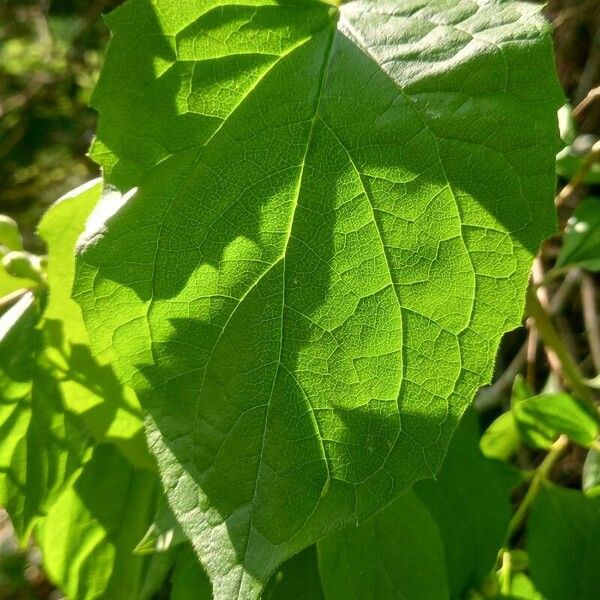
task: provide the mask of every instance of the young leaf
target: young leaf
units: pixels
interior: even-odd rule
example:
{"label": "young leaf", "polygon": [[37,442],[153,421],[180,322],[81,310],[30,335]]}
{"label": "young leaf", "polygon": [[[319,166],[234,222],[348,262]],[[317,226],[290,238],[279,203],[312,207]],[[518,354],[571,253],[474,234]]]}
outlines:
{"label": "young leaf", "polygon": [[163,494],[159,500],[154,520],[135,549],[136,553],[141,555],[146,554],[163,553],[188,541],[167,502]]}
{"label": "young leaf", "polygon": [[528,3],[487,0],[457,4],[452,0],[359,0],[336,7],[319,1],[251,0],[242,4],[211,0],[131,0],[107,19],[114,35],[94,101],[101,115],[94,157],[104,166],[109,182],[123,191],[138,188],[137,194],[101,208],[82,243],[75,291],[97,351],[110,350],[121,378],[135,388],[146,411],[150,437],[175,514],[202,559],[215,586],[215,599],[256,598],[276,565],[335,528],[369,518],[417,480],[436,473],[458,420],[479,385],[488,381],[501,334],[519,323],[531,260],[541,240],[554,230],[554,163],[557,144],[556,112],[562,100],[554,72],[550,41],[538,8]]}
{"label": "young leaf", "polygon": [[512,576],[511,581],[510,592],[508,596],[503,595],[499,598],[510,600],[544,600],[544,598],[536,589],[529,577],[523,573],[517,573]]}
{"label": "young leaf", "polygon": [[351,527],[319,542],[319,561],[327,600],[398,598],[437,600],[467,597],[469,590],[479,586],[492,569],[504,538],[511,514],[510,491],[515,482],[513,475],[504,464],[484,458],[479,451],[477,425],[471,413],[461,426],[452,442],[447,458],[436,480],[418,482],[412,491],[403,495],[388,507],[358,527]]}
{"label": "young leaf", "polygon": [[520,444],[520,439],[519,432],[512,411],[508,411],[503,413],[492,422],[486,430],[481,438],[480,445],[481,450],[487,458],[508,461],[517,450]]}
{"label": "young leaf", "polygon": [[32,288],[37,286],[38,282],[14,276],[8,272],[3,262],[4,257],[12,251],[23,251],[23,241],[16,222],[11,218],[0,213],[0,298],[24,288]]}
{"label": "young leaf", "polygon": [[563,245],[557,263],[557,267],[578,266],[593,271],[600,271],[600,198],[587,198],[580,203],[569,220],[565,232]]}
{"label": "young leaf", "polygon": [[79,600],[140,600],[139,592],[144,583],[144,571],[148,559],[134,555],[134,547],[145,531],[152,518],[159,489],[156,475],[149,471],[135,470],[115,447],[107,444],[96,447],[93,455],[73,484],[65,489],[50,509],[46,518],[37,529],[36,537],[44,557],[44,566],[50,578],[61,587],[67,597]]}
{"label": "young leaf", "polygon": [[585,447],[590,447],[600,435],[600,421],[597,415],[566,392],[556,394],[543,394],[515,403],[512,412],[521,436],[525,443],[535,448],[549,449],[560,434],[565,434],[575,443]]}
{"label": "young leaf", "polygon": [[536,587],[547,600],[563,600],[570,598],[581,600],[593,600],[597,598],[600,587],[600,571],[598,567],[600,559],[600,545],[598,541],[600,534],[600,498],[587,496],[581,492],[547,485],[536,498],[527,527],[526,544],[530,559],[530,569],[531,577]]}
{"label": "young leaf", "polygon": [[0,246],[3,246],[7,249],[13,251],[23,251],[23,240],[19,230],[18,225],[13,219],[0,213]]}

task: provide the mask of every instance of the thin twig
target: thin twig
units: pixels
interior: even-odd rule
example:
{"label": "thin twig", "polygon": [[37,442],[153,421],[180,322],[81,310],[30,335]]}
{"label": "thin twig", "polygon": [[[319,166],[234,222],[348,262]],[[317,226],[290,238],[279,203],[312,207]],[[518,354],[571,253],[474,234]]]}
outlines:
{"label": "thin twig", "polygon": [[15,304],[26,294],[32,291],[30,288],[23,288],[12,292],[0,298],[0,313],[3,312]]}
{"label": "thin twig", "polygon": [[585,157],[580,167],[568,184],[564,186],[555,199],[555,203],[556,207],[560,207],[565,201],[571,197],[578,187],[582,184],[593,165],[600,157],[600,141],[597,141],[592,147],[589,153]]}
{"label": "thin twig", "polygon": [[572,114],[574,118],[578,118],[581,114],[595,99],[600,97],[600,86],[596,86],[589,91],[584,99],[572,110]]}
{"label": "thin twig", "polygon": [[594,81],[600,65],[600,27],[597,27],[591,45],[587,61],[579,78],[579,82],[576,90],[574,94],[575,101],[578,102],[585,97],[587,91],[593,87]]}
{"label": "thin twig", "polygon": [[584,320],[586,333],[593,363],[596,373],[600,373],[600,326],[597,309],[596,292],[594,281],[590,275],[584,274],[581,280],[581,296]]}
{"label": "thin twig", "polygon": [[[538,286],[535,292],[540,303],[546,313],[550,314],[550,301],[547,287],[538,284],[546,279],[546,274],[544,270],[540,253],[535,259],[532,271],[532,283]],[[560,382],[561,365],[560,361],[555,352],[551,347],[545,345],[544,350],[549,364],[552,371],[558,375],[558,379]],[[528,380],[533,389],[535,386],[535,379]],[[529,322],[530,331],[535,331],[535,325]]]}
{"label": "thin twig", "polygon": [[502,400],[503,392],[511,387],[515,378],[521,371],[526,360],[528,342],[526,341],[518,351],[509,365],[492,385],[481,389],[476,400],[476,406],[478,411],[485,411],[497,405]]}
{"label": "thin twig", "polygon": [[527,306],[528,314],[534,319],[536,327],[544,344],[553,350],[560,363],[560,372],[563,378],[582,401],[586,402],[592,408],[596,410],[594,398],[590,390],[585,383],[585,379],[580,372],[579,368],[569,353],[554,326],[550,317],[542,306],[538,297],[534,290],[530,286],[527,296]]}
{"label": "thin twig", "polygon": [[532,320],[530,318],[527,323],[528,329],[528,334],[526,346],[526,380],[529,387],[533,389],[535,388],[537,372],[537,351],[539,343],[539,336]]}
{"label": "thin twig", "polygon": [[553,316],[561,312],[573,291],[579,283],[583,273],[582,269],[574,268],[569,270],[562,282],[554,294],[550,301],[550,314]]}
{"label": "thin twig", "polygon": [[542,462],[536,469],[528,489],[524,497],[517,510],[510,521],[507,533],[505,546],[510,548],[510,542],[522,526],[524,522],[530,507],[537,496],[544,482],[548,479],[555,464],[564,453],[568,447],[569,441],[566,435],[561,435],[554,443]]}

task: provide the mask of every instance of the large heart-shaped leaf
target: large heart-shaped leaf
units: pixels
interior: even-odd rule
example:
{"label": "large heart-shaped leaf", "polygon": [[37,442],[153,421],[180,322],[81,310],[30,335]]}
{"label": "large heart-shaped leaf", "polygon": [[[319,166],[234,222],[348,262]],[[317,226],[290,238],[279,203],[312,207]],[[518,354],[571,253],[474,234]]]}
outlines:
{"label": "large heart-shaped leaf", "polygon": [[532,253],[552,230],[556,112],[561,100],[553,69],[550,40],[535,5],[495,0],[359,0],[337,7],[315,0],[179,0],[131,0],[107,20],[114,34],[95,100],[101,119],[94,155],[104,167],[108,181],[123,191],[139,188],[120,202],[102,203],[82,243],[75,291],[97,351],[111,352],[120,377],[135,389],[147,414],[147,425],[173,510],[213,579],[216,599],[255,598],[278,563],[333,529],[368,518],[417,480],[436,473],[458,420],[478,387],[489,379],[500,335],[519,323]]}

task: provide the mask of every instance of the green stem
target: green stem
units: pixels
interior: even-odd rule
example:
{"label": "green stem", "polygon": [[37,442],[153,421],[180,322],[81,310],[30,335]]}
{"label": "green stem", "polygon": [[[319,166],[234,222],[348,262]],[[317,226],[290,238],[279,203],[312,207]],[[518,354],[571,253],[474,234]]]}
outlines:
{"label": "green stem", "polygon": [[542,340],[546,346],[552,349],[561,364],[561,371],[565,380],[580,399],[587,403],[595,412],[597,410],[593,395],[585,382],[585,379],[579,369],[554,326],[551,319],[544,309],[540,302],[534,289],[531,286],[528,290],[527,301],[527,312],[534,319],[536,327]]}
{"label": "green stem", "polygon": [[552,469],[567,448],[569,443],[568,439],[565,435],[561,435],[552,446],[550,450],[542,462],[537,468],[532,479],[529,487],[523,499],[516,512],[513,516],[509,524],[505,546],[509,547],[511,540],[522,526],[530,507],[537,496],[544,482],[548,480]]}
{"label": "green stem", "polygon": [[502,595],[509,595],[511,591],[512,565],[512,563],[510,551],[505,550],[502,555],[502,564],[501,571],[502,575],[501,590]]}

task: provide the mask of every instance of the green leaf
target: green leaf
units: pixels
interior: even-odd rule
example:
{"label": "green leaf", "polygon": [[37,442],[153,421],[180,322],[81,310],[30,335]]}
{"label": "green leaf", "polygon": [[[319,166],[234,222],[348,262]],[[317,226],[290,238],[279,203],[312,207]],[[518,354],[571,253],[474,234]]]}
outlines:
{"label": "green leaf", "polygon": [[515,405],[514,404],[526,399],[530,398],[535,395],[529,385],[526,381],[521,375],[517,375],[513,383],[511,397],[511,404]]}
{"label": "green leaf", "polygon": [[565,434],[575,443],[585,447],[590,447],[596,440],[600,434],[600,421],[597,415],[580,402],[567,393],[544,394],[533,397],[514,404],[512,411],[523,442],[534,448],[549,449],[560,434]]}
{"label": "green leaf", "polygon": [[212,600],[212,591],[209,579],[204,572],[192,547],[188,545],[184,547],[179,554],[171,580],[171,589],[170,600]]}
{"label": "green leaf", "polygon": [[504,540],[512,512],[511,491],[518,482],[519,476],[512,468],[498,461],[488,459],[479,451],[479,433],[475,415],[473,411],[466,415],[452,442],[444,465],[436,480],[430,480],[417,483],[414,490],[431,513],[440,530],[445,552],[446,567],[451,598],[464,597],[469,589],[478,587],[486,578],[495,564],[498,552]]}
{"label": "green leaf", "polygon": [[563,246],[560,252],[557,263],[557,267],[578,266],[593,271],[600,271],[600,198],[586,198],[577,207],[567,224],[563,238]]}
{"label": "green leaf", "polygon": [[538,7],[522,2],[432,0],[359,0],[336,7],[313,0],[251,0],[243,4],[208,1],[132,0],[108,17],[114,35],[94,101],[101,115],[94,157],[103,165],[109,182],[128,195],[100,205],[82,242],[75,291],[97,351],[108,350],[121,378],[135,389],[147,414],[148,433],[174,510],[214,582],[216,599],[256,598],[277,565],[335,528],[368,518],[415,482],[437,472],[457,422],[479,386],[489,380],[500,335],[519,324],[532,256],[556,225],[552,201],[557,140],[556,111],[562,101],[554,72],[550,40]]}
{"label": "green leaf", "polygon": [[116,444],[136,466],[152,468],[154,464],[149,455],[145,441],[139,403],[131,389],[123,387],[116,377],[107,359],[101,356],[93,357],[89,348],[89,338],[78,306],[71,298],[75,267],[74,249],[77,240],[84,230],[86,220],[101,198],[103,186],[101,179],[96,179],[83,185],[62,197],[46,213],[39,226],[39,233],[47,243],[49,248],[47,275],[50,292],[43,325],[46,345],[45,354],[48,370],[52,371],[59,384],[67,410],[81,417],[97,442],[110,441]]}
{"label": "green leaf", "polygon": [[520,436],[512,411],[509,411],[502,414],[494,420],[486,430],[480,441],[480,449],[487,458],[508,461],[514,454],[517,450],[520,444]]}
{"label": "green leaf", "polygon": [[448,600],[449,596],[443,545],[439,530],[429,511],[413,492],[409,491],[396,500],[392,505],[358,527],[349,527],[342,532],[319,542],[319,561],[327,600],[377,600],[383,598],[410,598],[414,600]]}
{"label": "green leaf", "polygon": [[167,551],[188,541],[167,502],[166,498],[162,496],[159,501],[156,513],[153,521],[149,528],[135,548],[135,552],[141,555],[145,554],[162,553]]}
{"label": "green leaf", "polygon": [[[284,563],[271,578],[262,596],[262,600],[325,600],[321,586],[317,560],[316,546],[311,546]],[[172,586],[170,600],[210,600],[212,596],[211,585],[192,548],[188,544],[181,549],[171,580]]]}
{"label": "green leaf", "polygon": [[388,507],[358,527],[352,527],[319,542],[319,561],[327,600],[362,600],[386,598],[405,598],[430,600],[464,598],[471,589],[479,586],[491,571],[504,538],[511,514],[510,491],[516,479],[504,464],[484,458],[478,450],[477,426],[471,413],[456,434],[443,467],[435,481],[423,481],[416,484],[414,490],[403,495]]}
{"label": "green leaf", "polygon": [[[25,251],[12,251],[4,255],[2,262],[2,266],[9,275],[16,278],[35,281],[37,283],[43,283],[43,275],[42,260],[37,256]],[[23,286],[26,284],[23,281]]]}
{"label": "green leaf", "polygon": [[18,537],[25,542],[36,519],[43,516],[48,505],[64,483],[81,463],[86,445],[77,422],[63,411],[62,400],[56,383],[40,364],[41,337],[36,327],[40,307],[32,294],[27,294],[0,318],[0,437],[0,505],[7,508]]}
{"label": "green leaf", "polygon": [[23,240],[19,230],[18,225],[14,220],[6,215],[0,214],[0,246],[4,246],[6,249],[14,251],[19,251],[23,250]]}
{"label": "green leaf", "polygon": [[544,600],[544,598],[536,589],[533,583],[528,576],[523,573],[516,573],[511,580],[510,594],[507,596],[500,596],[503,598],[507,598],[513,600]]}
{"label": "green leaf", "polygon": [[547,600],[564,600],[568,598],[580,600],[597,600],[600,584],[600,571],[598,567],[600,559],[600,498],[587,496],[581,492],[552,486],[548,486],[542,489],[535,502],[527,526],[526,544],[530,559],[530,573],[535,586]]}
{"label": "green leaf", "polygon": [[320,578],[316,546],[311,546],[284,563],[272,577],[262,596],[262,600],[325,600]]}
{"label": "green leaf", "polygon": [[115,447],[107,444],[96,447],[93,455],[72,485],[65,489],[49,510],[47,517],[36,530],[36,537],[44,558],[44,566],[50,578],[63,590],[67,597],[79,600],[140,600],[139,592],[144,582],[144,571],[149,559],[134,555],[134,547],[151,522],[159,489],[156,475],[149,471],[135,470]]}
{"label": "green leaf", "polygon": [[[2,258],[11,251],[23,251],[23,241],[16,222],[11,218],[0,213],[0,258]],[[0,260],[0,299],[5,296],[24,288],[37,287],[37,282],[31,280],[27,280],[11,275]]]}

